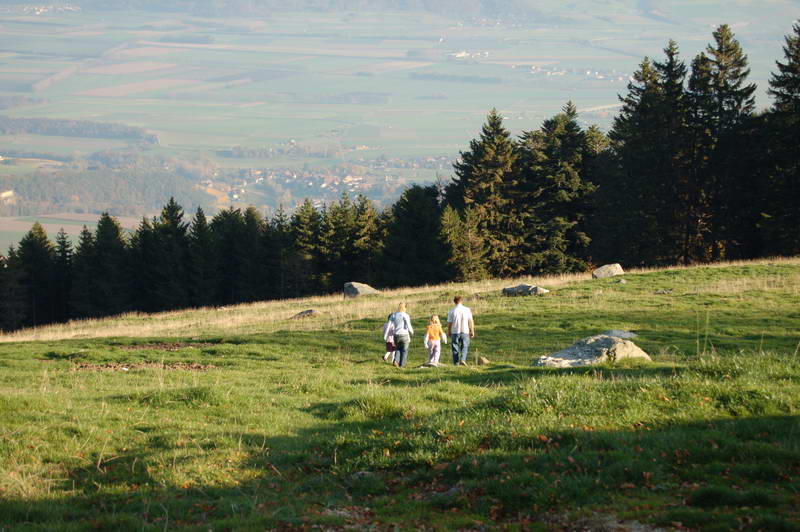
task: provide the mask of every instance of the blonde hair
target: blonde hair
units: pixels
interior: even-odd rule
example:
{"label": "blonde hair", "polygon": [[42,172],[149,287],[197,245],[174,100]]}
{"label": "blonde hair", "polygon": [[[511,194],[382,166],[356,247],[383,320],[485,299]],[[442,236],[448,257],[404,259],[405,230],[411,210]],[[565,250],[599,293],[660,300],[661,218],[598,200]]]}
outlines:
{"label": "blonde hair", "polygon": [[438,315],[435,314],[431,316],[429,320],[429,325],[441,325],[440,320]]}
{"label": "blonde hair", "polygon": [[406,303],[402,302],[398,304],[398,311],[401,312],[405,312],[406,310]]}

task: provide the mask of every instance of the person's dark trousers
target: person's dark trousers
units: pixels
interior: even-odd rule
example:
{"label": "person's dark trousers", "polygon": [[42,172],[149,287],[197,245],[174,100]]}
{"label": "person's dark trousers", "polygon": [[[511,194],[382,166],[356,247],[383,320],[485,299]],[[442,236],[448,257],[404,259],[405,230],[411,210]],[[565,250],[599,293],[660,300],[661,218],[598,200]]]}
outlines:
{"label": "person's dark trousers", "polygon": [[460,333],[456,334],[453,334],[451,340],[451,346],[453,357],[453,361],[454,365],[458,365],[460,361],[466,362],[469,349],[470,339],[469,334],[465,333]]}
{"label": "person's dark trousers", "polygon": [[397,363],[400,367],[404,367],[406,364],[410,342],[410,335],[395,335],[395,338],[394,338],[396,350],[395,355],[395,359]]}

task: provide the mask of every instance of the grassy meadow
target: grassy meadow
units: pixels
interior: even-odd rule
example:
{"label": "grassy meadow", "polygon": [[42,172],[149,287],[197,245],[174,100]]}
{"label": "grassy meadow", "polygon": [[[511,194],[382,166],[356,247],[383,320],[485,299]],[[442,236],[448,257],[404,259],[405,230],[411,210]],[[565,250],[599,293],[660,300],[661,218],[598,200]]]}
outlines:
{"label": "grassy meadow", "polygon": [[[703,267],[628,272],[624,279],[591,280],[588,274],[522,280],[552,289],[545,297],[505,298],[499,292],[510,280],[402,289],[352,301],[330,296],[150,315],[131,314],[0,335],[0,530],[107,530],[422,529],[608,529],[620,520],[627,529],[756,530],[800,530],[800,258]],[[425,360],[421,337],[428,314],[446,314],[453,293],[461,293],[475,314],[477,329],[470,358],[483,355],[492,362],[485,366],[419,368]],[[635,342],[652,356],[654,362],[556,370],[530,366],[535,358],[611,328],[637,332]],[[398,301],[406,301],[416,329],[408,367],[402,370],[382,362],[381,324]],[[317,319],[289,320],[291,316],[310,307],[322,313]]]}

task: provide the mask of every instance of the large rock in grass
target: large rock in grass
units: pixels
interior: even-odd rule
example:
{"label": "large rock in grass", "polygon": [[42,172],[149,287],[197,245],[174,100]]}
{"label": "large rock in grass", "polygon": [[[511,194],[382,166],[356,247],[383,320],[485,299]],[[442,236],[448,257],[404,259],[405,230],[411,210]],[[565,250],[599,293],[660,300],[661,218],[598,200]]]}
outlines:
{"label": "large rock in grass", "polygon": [[538,295],[540,296],[549,293],[550,291],[544,288],[527,284],[522,284],[512,287],[507,287],[502,290],[502,294],[506,296],[521,296]]}
{"label": "large rock in grass", "polygon": [[345,297],[352,298],[366,295],[379,294],[379,291],[366,284],[357,282],[349,282],[344,284],[344,288],[343,289]]}
{"label": "large rock in grass", "polygon": [[651,361],[650,357],[630,340],[603,334],[582,339],[566,349],[541,357],[533,363],[537,366],[556,367],[562,368],[585,366],[616,362],[625,359],[638,359]]}
{"label": "large rock in grass", "polygon": [[619,263],[605,265],[598,268],[592,272],[593,279],[606,278],[624,274],[624,270]]}

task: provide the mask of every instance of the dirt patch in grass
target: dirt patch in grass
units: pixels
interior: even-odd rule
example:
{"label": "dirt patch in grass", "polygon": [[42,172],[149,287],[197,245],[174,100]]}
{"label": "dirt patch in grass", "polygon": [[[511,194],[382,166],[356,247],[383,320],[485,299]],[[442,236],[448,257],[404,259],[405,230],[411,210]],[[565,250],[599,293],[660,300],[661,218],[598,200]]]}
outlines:
{"label": "dirt patch in grass", "polygon": [[196,343],[174,342],[161,342],[159,343],[155,343],[139,344],[120,346],[121,349],[130,351],[143,350],[175,351],[176,351],[186,348],[202,348],[218,344],[206,343]]}
{"label": "dirt patch in grass", "polygon": [[140,362],[138,363],[104,363],[100,364],[90,363],[80,363],[75,365],[72,369],[74,371],[126,371],[146,369],[154,369],[175,370],[204,372],[217,368],[211,364],[187,363],[166,363]]}

